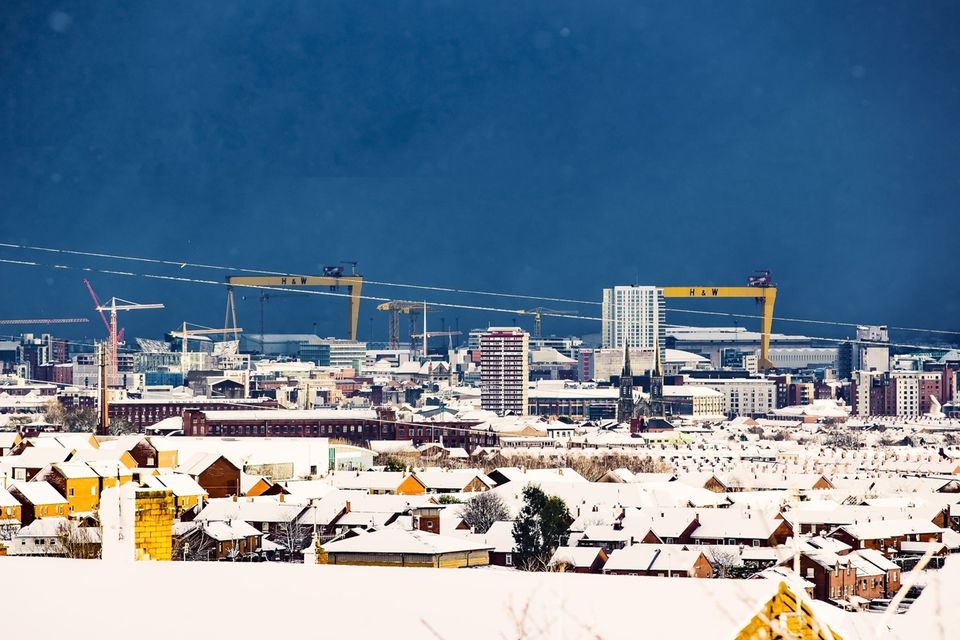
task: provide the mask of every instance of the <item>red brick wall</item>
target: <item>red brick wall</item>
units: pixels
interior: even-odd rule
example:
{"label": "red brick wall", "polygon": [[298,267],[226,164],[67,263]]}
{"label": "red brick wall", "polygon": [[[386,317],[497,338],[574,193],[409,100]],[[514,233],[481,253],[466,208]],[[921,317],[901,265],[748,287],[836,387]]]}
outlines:
{"label": "red brick wall", "polygon": [[240,472],[235,466],[222,457],[212,464],[197,477],[197,482],[207,491],[209,498],[221,498],[239,494]]}

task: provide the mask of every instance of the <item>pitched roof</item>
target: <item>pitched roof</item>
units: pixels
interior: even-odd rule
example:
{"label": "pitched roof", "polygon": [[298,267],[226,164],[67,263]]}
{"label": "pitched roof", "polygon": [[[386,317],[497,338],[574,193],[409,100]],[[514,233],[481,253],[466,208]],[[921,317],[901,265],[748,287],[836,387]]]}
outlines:
{"label": "pitched roof", "polygon": [[481,482],[492,488],[496,483],[477,469],[447,469],[445,470],[430,470],[416,471],[413,475],[429,490],[449,490],[460,491],[475,479],[479,478]]}
{"label": "pitched roof", "polygon": [[591,567],[597,559],[602,549],[594,547],[575,547],[563,546],[557,548],[547,565],[563,563],[579,568]]}
{"label": "pitched roof", "polygon": [[15,507],[20,506],[20,502],[6,489],[0,486],[0,508],[7,507]]}
{"label": "pitched roof", "polygon": [[370,471],[337,471],[329,474],[328,481],[335,487],[342,489],[355,489],[389,491],[395,491],[409,475],[404,472]]}
{"label": "pitched roof", "polygon": [[610,555],[603,571],[642,571],[653,572],[686,571],[692,569],[699,558],[703,553],[697,548],[692,549],[683,545],[637,544],[621,549],[614,550]]}
{"label": "pitched roof", "polygon": [[739,509],[705,509],[698,512],[700,525],[691,534],[691,538],[706,539],[725,539],[729,538],[752,539],[768,539],[783,521],[772,516]]}
{"label": "pitched roof", "polygon": [[324,545],[325,550],[331,553],[410,554],[427,554],[431,555],[492,549],[492,546],[461,537],[453,537],[425,532],[417,530],[409,531],[393,526]]}
{"label": "pitched roof", "polygon": [[22,451],[19,455],[0,457],[0,462],[12,468],[17,468],[38,469],[55,462],[62,462],[67,460],[71,457],[72,451],[70,449],[46,447],[28,447]]}
{"label": "pitched roof", "polygon": [[51,468],[56,470],[67,479],[94,478],[100,477],[89,465],[83,462],[64,462],[51,465]]}
{"label": "pitched roof", "polygon": [[843,525],[839,527],[855,538],[860,539],[880,539],[909,534],[937,533],[943,530],[931,522],[915,519],[885,519],[856,524]]}
{"label": "pitched roof", "polygon": [[66,499],[51,485],[45,481],[40,481],[34,482],[18,482],[10,486],[11,493],[22,495],[25,500],[34,505],[45,505],[67,503]]}
{"label": "pitched roof", "polygon": [[173,472],[175,473],[165,473],[154,476],[146,476],[144,479],[144,485],[153,488],[157,488],[170,489],[176,497],[182,497],[203,496],[207,494],[206,490],[196,482],[192,476],[186,474]]}
{"label": "pitched roof", "polygon": [[235,500],[228,498],[212,499],[206,502],[203,508],[197,515],[195,519],[199,521],[213,521],[242,520],[248,522],[274,522],[285,523],[294,520],[307,508],[303,505],[280,502],[272,497],[246,497]]}
{"label": "pitched roof", "polygon": [[177,468],[178,472],[194,476],[198,475],[202,473],[221,458],[240,470],[240,466],[222,454],[206,452],[208,453],[197,453],[192,456],[184,463]]}
{"label": "pitched roof", "polygon": [[249,537],[262,537],[262,532],[242,520],[231,520],[227,521],[211,521],[202,523],[204,533],[210,537],[217,541],[231,541],[238,540]]}

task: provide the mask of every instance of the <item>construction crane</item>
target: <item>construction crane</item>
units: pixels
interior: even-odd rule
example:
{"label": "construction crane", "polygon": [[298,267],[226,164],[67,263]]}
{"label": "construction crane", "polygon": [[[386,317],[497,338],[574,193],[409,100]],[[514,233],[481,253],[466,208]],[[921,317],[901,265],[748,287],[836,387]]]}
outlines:
{"label": "construction crane", "polygon": [[86,323],[90,321],[86,318],[40,318],[38,319],[8,319],[0,320],[0,325],[56,325],[65,324]]}
{"label": "construction crane", "polygon": [[[83,283],[87,289],[90,296],[94,303],[94,307],[98,312],[109,337],[111,334],[111,328],[110,323],[103,311],[100,310],[101,304],[99,299],[88,279],[84,278]],[[124,330],[119,327],[118,334],[118,342],[122,344],[124,341]]]}
{"label": "construction crane", "polygon": [[110,312],[109,331],[109,345],[100,344],[98,348],[98,356],[100,396],[100,418],[98,428],[98,435],[105,435],[109,433],[109,381],[111,377],[116,382],[118,360],[117,356],[118,346],[117,311],[126,311],[156,309],[163,309],[164,305],[159,303],[143,304],[135,303],[130,301],[112,297],[108,304],[98,304],[96,310],[101,313]]}
{"label": "construction crane", "polygon": [[[427,339],[438,337],[448,337],[448,348],[452,350],[452,337],[463,335],[461,331],[430,331],[425,334]],[[419,333],[411,334],[411,340],[423,340],[424,333]],[[423,350],[425,355],[427,352],[427,347],[425,341],[424,343]]]}
{"label": "construction crane", "polygon": [[701,286],[679,287],[661,287],[664,298],[699,299],[738,298],[754,298],[761,306],[761,347],[758,367],[760,371],[766,371],[775,367],[769,358],[770,354],[770,344],[774,307],[777,294],[777,288],[773,283],[770,271],[764,270],[749,278],[747,286],[721,287]]}
{"label": "construction crane", "polygon": [[[184,375],[187,373],[187,364],[188,340],[193,337],[197,337],[209,335],[222,334],[223,329],[215,329],[185,322],[182,323],[182,329],[168,332],[169,336],[180,338],[182,346],[181,371]],[[235,327],[232,329],[237,334],[242,333],[243,329]],[[191,326],[197,328],[188,328],[189,323]]]}
{"label": "construction crane", "polygon": [[534,327],[533,338],[542,338],[542,315],[545,314],[579,315],[579,312],[575,311],[555,310],[542,307],[538,307],[533,309],[519,310],[516,313],[528,315],[530,314],[534,315]]}
{"label": "construction crane", "polygon": [[390,349],[399,349],[399,337],[400,331],[399,327],[401,314],[410,316],[410,333],[411,341],[414,337],[417,323],[417,316],[425,312],[432,312],[436,310],[435,308],[422,302],[395,300],[378,305],[376,310],[390,312],[389,345]]}
{"label": "construction crane", "polygon": [[126,311],[156,309],[163,309],[164,305],[159,303],[143,304],[136,303],[118,298],[112,297],[108,304],[104,304],[98,305],[97,310],[102,313],[109,312],[110,351],[109,372],[114,378],[117,373],[117,356],[118,346],[117,311]]}
{"label": "construction crane", "polygon": [[344,275],[344,268],[340,266],[324,266],[322,276],[288,275],[228,276],[226,280],[227,284],[227,304],[223,334],[234,332],[234,340],[238,337],[234,296],[234,287],[249,287],[256,288],[273,287],[292,288],[307,287],[328,287],[332,292],[346,287],[349,297],[348,322],[347,328],[350,340],[356,341],[363,276],[356,272],[356,262],[350,262],[353,268],[352,275]]}

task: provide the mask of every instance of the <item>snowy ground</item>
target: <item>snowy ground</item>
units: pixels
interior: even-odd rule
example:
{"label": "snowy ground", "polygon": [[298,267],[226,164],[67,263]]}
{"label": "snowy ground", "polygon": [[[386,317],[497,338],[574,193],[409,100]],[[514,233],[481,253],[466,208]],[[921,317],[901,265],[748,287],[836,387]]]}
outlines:
{"label": "snowy ground", "polygon": [[[5,637],[36,637],[108,640],[112,638],[163,639],[178,637],[416,638],[471,639],[609,639],[646,637],[695,638],[733,638],[777,588],[775,583],[764,580],[708,580],[562,574],[525,574],[520,572],[273,564],[115,562],[33,558],[0,558],[0,575],[11,589],[0,605]],[[952,584],[938,590],[942,600],[915,607],[923,618],[910,620],[911,614],[895,617],[880,634],[878,615],[851,616],[817,601],[814,606],[817,614],[848,640],[883,638],[916,638],[915,623],[925,628],[924,638],[953,638],[936,630],[957,629],[946,619],[956,614],[960,591]]]}

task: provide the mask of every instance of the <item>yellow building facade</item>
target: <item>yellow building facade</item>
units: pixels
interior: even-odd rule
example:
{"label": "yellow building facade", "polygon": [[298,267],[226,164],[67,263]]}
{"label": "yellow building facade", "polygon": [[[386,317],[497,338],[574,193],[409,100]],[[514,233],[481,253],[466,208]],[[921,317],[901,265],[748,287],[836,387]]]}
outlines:
{"label": "yellow building facade", "polygon": [[135,559],[143,561],[171,561],[173,549],[173,525],[175,511],[173,493],[169,490],[137,490],[135,500],[134,533]]}

